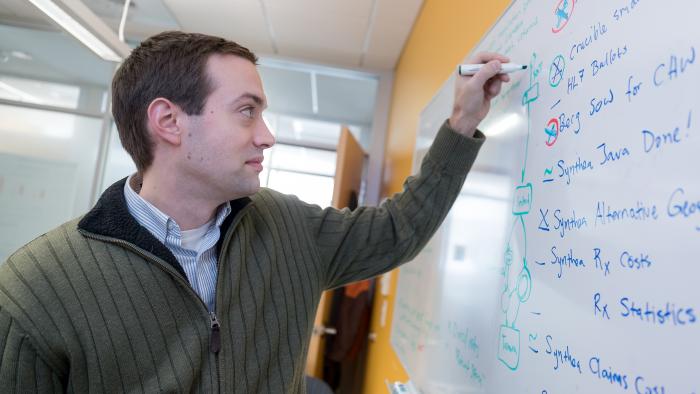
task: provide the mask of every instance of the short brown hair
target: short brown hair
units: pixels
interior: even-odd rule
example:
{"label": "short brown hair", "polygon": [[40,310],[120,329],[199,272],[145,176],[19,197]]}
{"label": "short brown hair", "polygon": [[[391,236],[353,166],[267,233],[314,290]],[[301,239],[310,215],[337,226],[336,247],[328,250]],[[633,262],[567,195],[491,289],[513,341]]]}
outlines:
{"label": "short brown hair", "polygon": [[207,98],[213,89],[210,79],[206,72],[207,61],[212,54],[228,54],[244,58],[257,65],[257,57],[248,49],[234,42],[218,37],[201,34],[170,31],[155,35],[142,42],[121,65],[116,72],[112,82],[112,111],[123,147],[131,155],[139,172],[144,172],[153,162],[153,142],[146,127],[147,108],[153,100],[160,97],[168,99],[179,106],[189,115],[199,115],[203,109]]}

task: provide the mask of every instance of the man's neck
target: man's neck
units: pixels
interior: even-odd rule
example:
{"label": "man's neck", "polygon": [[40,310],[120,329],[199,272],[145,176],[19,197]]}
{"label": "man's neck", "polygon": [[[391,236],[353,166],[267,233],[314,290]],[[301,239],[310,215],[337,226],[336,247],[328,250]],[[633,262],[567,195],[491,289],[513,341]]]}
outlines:
{"label": "man's neck", "polygon": [[131,178],[131,188],[144,199],[174,220],[183,231],[197,228],[210,221],[216,214],[216,210],[221,204],[220,202],[198,197],[198,193],[194,193],[186,187],[176,184],[177,177],[171,176],[160,176],[150,171],[142,177],[138,174]]}

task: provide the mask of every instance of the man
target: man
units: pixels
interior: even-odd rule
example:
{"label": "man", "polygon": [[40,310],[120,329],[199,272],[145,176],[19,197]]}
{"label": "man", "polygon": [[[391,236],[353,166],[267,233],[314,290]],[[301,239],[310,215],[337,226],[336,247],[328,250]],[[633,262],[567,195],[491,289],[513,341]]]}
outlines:
{"label": "man", "polygon": [[107,188],[92,211],[30,242],[7,259],[0,269],[0,385],[7,392],[271,392],[304,392],[304,366],[316,308],[322,291],[383,273],[412,258],[429,239],[447,213],[484,139],[475,131],[507,77],[498,73],[503,56],[480,54],[472,62],[488,63],[475,77],[458,77],[454,112],[439,133],[416,178],[407,180],[405,191],[376,208],[350,210],[323,209],[258,186],[264,150],[275,143],[260,114],[267,104],[252,52],[230,41],[203,35],[168,31],[144,41],[123,63],[113,79],[113,112],[123,146],[136,162],[138,173]]}

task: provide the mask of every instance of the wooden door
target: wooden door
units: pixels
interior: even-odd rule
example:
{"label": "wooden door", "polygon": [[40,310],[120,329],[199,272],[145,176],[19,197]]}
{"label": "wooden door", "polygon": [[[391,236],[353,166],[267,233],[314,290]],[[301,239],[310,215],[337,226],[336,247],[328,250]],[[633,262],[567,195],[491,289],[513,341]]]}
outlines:
{"label": "wooden door", "polygon": [[[347,127],[343,126],[337,148],[336,170],[334,180],[334,188],[332,206],[339,209],[350,206],[353,198],[357,199],[360,193],[365,153],[358,142]],[[322,379],[323,363],[323,357],[325,349],[324,335],[333,335],[334,328],[326,326],[330,316],[331,292],[324,292],[319,305],[314,323],[314,329],[309,348],[306,369],[306,374]]]}

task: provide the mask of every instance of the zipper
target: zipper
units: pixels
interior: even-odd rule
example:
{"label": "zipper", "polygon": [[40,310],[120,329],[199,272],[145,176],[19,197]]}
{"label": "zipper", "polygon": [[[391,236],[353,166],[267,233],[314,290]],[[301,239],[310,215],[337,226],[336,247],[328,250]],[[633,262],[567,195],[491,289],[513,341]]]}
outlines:
{"label": "zipper", "polygon": [[[211,331],[210,340],[210,351],[214,354],[215,366],[216,373],[218,385],[218,392],[221,393],[223,384],[221,376],[220,369],[219,353],[221,345],[220,334],[220,324],[214,311],[210,312],[210,327]],[[218,276],[217,281],[218,283]]]}
{"label": "zipper", "polygon": [[[210,328],[211,330],[210,351],[215,354],[218,355],[221,346],[220,333],[220,324],[214,311],[210,312]],[[218,362],[217,365],[218,368]]]}
{"label": "zipper", "polygon": [[217,275],[215,287],[215,297],[214,310],[210,314],[210,326],[211,330],[210,343],[210,351],[214,352],[216,375],[217,375],[218,391],[221,394],[223,385],[222,377],[220,371],[219,351],[221,346],[220,335],[220,324],[215,312],[218,305],[221,292],[218,287],[219,281],[221,277],[222,263],[222,257],[228,249],[229,243],[235,228],[240,220],[242,213],[246,210],[246,206],[238,212],[225,235],[220,252],[217,258]]}
{"label": "zipper", "polygon": [[[81,229],[77,229],[80,233],[89,238],[115,244],[120,245],[134,252],[143,258],[155,262],[157,267],[174,277],[189,293],[197,299],[202,307],[209,317],[210,325],[210,351],[214,353],[216,370],[218,385],[218,392],[221,392],[223,385],[220,370],[219,352],[221,347],[221,326],[215,311],[209,311],[207,306],[202,299],[194,290],[188,280],[162,259],[152,254],[147,252],[134,244],[118,238],[110,237],[97,234]],[[217,276],[215,286],[216,292],[214,309],[216,310],[220,293],[218,286],[221,275],[222,257],[227,249],[234,230],[241,218],[243,213],[249,205],[242,208],[237,214],[224,237],[222,244],[221,252],[217,258]]]}

